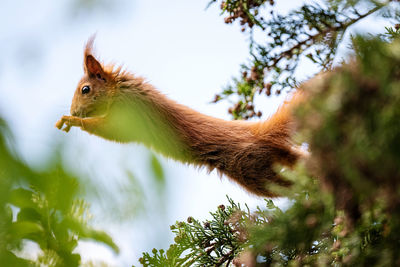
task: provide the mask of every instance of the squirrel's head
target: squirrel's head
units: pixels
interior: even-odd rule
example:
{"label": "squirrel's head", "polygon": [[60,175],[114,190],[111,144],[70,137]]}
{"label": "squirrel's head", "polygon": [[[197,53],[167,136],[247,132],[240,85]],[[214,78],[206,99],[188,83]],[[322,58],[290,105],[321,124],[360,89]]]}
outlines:
{"label": "squirrel's head", "polygon": [[84,52],[84,75],[78,84],[77,88],[74,95],[70,111],[72,116],[85,117],[90,117],[102,115],[107,112],[107,108],[108,108],[112,91],[115,88],[112,73],[106,70],[103,66],[94,56],[92,50],[94,39],[94,37],[91,37],[86,45]]}

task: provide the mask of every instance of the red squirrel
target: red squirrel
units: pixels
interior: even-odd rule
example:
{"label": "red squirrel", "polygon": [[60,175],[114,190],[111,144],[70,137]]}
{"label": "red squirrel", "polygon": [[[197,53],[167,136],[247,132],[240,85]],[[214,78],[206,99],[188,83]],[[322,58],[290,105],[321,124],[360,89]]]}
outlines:
{"label": "red squirrel", "polygon": [[84,52],[84,74],[78,85],[73,98],[70,111],[72,116],[64,116],[56,123],[56,127],[68,132],[72,126],[76,126],[87,132],[106,139],[124,143],[133,142],[139,142],[167,156],[182,162],[206,167],[210,170],[216,169],[244,187],[247,191],[260,196],[271,197],[277,195],[267,188],[269,183],[286,187],[291,185],[291,182],[280,177],[274,169],[274,164],[278,163],[290,167],[302,156],[302,152],[291,142],[291,136],[294,130],[294,121],[291,113],[294,107],[298,105],[303,99],[302,93],[297,92],[292,95],[291,99],[280,107],[275,114],[265,121],[259,122],[237,121],[228,121],[205,115],[169,99],[140,77],[113,65],[105,65],[100,63],[93,54],[93,37],[87,42]]}

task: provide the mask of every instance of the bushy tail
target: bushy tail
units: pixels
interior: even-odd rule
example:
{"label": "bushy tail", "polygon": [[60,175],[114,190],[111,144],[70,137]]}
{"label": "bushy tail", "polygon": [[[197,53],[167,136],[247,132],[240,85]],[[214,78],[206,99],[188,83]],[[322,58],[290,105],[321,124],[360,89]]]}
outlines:
{"label": "bushy tail", "polygon": [[305,101],[305,93],[301,89],[297,89],[294,93],[291,94],[288,98],[278,109],[274,114],[265,121],[259,123],[254,126],[254,132],[261,137],[263,136],[267,137],[276,137],[289,138],[294,130],[295,128],[295,123],[293,115],[293,111],[303,102]]}

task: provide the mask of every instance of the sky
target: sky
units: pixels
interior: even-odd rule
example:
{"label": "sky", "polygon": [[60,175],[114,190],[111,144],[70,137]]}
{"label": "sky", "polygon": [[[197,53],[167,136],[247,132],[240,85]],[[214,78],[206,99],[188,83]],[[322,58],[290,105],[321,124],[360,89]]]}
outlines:
{"label": "sky", "polygon": [[[248,35],[241,33],[239,25],[225,25],[217,4],[206,9],[208,1],[171,0],[136,1],[118,0],[112,5],[86,9],[75,5],[76,1],[59,0],[17,1],[6,0],[0,11],[0,115],[6,119],[15,135],[18,151],[26,161],[33,165],[39,165],[48,154],[62,141],[66,165],[83,175],[88,176],[97,187],[99,192],[92,202],[93,225],[110,233],[122,251],[118,256],[101,245],[83,241],[78,248],[85,260],[103,260],[116,266],[130,266],[136,263],[142,252],[157,248],[166,248],[173,241],[169,226],[190,216],[203,220],[209,218],[208,212],[216,209],[219,204],[227,204],[226,195],[241,203],[247,203],[253,208],[264,203],[262,199],[250,195],[224,177],[165,158],[157,155],[167,176],[164,190],[155,182],[149,169],[151,152],[139,144],[119,144],[106,141],[74,128],[67,134],[55,129],[54,125],[60,116],[69,114],[69,107],[78,81],[83,73],[82,64],[83,47],[89,37],[96,32],[95,50],[101,61],[121,64],[128,70],[145,78],[168,97],[203,113],[223,119],[230,119],[227,109],[228,103],[210,104],[213,98],[239,71],[239,66],[248,59]],[[278,108],[283,97],[267,99],[261,102],[264,118]],[[278,1],[280,10],[286,11],[294,7],[294,1]],[[126,189],[133,183],[128,177],[127,172],[134,177],[138,187]],[[114,209],[117,216],[107,217],[104,211],[110,208]],[[278,203],[284,207],[288,202],[278,198]],[[372,26],[382,28],[380,23],[374,22]],[[305,68],[304,75],[310,71]]]}

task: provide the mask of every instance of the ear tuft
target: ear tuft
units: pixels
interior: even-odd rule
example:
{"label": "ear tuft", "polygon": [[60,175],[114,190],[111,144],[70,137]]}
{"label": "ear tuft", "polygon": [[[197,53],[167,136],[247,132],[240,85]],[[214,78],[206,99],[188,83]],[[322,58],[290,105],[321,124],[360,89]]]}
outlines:
{"label": "ear tuft", "polygon": [[94,43],[96,35],[94,33],[88,40],[85,47],[84,52],[84,58],[87,59],[85,58],[89,55],[93,55],[93,51]]}

